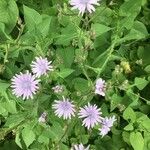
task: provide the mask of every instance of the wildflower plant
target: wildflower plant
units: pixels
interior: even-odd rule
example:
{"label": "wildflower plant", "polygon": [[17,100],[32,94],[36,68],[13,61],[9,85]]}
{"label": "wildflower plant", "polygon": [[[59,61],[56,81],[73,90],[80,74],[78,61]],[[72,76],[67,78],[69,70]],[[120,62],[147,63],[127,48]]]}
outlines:
{"label": "wildflower plant", "polygon": [[149,105],[150,96],[149,92],[150,86],[150,48],[149,41],[150,23],[149,18],[150,14],[149,1],[143,0],[66,0],[59,1],[55,0],[51,1],[47,0],[41,1],[19,0],[0,0],[0,150],[17,150],[29,150],[27,149],[38,150],[95,150],[149,150],[150,132]]}

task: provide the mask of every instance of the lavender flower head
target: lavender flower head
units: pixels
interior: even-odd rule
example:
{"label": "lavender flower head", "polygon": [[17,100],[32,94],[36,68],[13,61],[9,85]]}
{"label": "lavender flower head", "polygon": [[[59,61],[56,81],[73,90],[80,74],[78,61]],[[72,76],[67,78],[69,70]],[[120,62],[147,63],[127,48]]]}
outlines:
{"label": "lavender flower head", "polygon": [[52,108],[55,109],[55,115],[59,117],[59,118],[62,117],[64,118],[62,119],[71,119],[72,116],[75,116],[74,112],[75,114],[75,106],[71,103],[73,102],[69,102],[69,99],[65,99],[63,96],[63,100],[58,100],[60,101],[56,100],[54,102],[56,103],[52,105]]}
{"label": "lavender flower head", "polygon": [[96,105],[90,105],[88,102],[88,106],[87,104],[84,108],[80,108],[79,114],[79,118],[83,118],[83,122],[82,125],[83,125],[89,129],[95,127],[93,126],[99,123],[97,122],[101,122],[102,117],[99,115],[103,114],[100,112],[100,108],[99,110]]}
{"label": "lavender flower head", "polygon": [[89,147],[91,146],[89,146],[85,148],[82,143],[78,145],[74,145],[74,147],[70,150],[89,150]]}
{"label": "lavender flower head", "polygon": [[51,64],[51,60],[49,63],[47,59],[48,58],[36,57],[36,61],[32,61],[31,66],[32,68],[32,72],[37,76],[35,77],[40,77],[40,76],[48,74],[47,73],[47,71],[52,71],[53,69],[52,65],[49,64]]}
{"label": "lavender flower head", "polygon": [[99,5],[98,1],[101,1],[99,0],[70,0],[70,5],[74,6],[71,8],[74,9],[78,9],[79,10],[79,14],[83,15],[85,11],[87,11],[91,13],[93,12],[91,11],[95,11],[95,9],[93,5]]}
{"label": "lavender flower head", "polygon": [[56,85],[56,86],[51,89],[55,92],[53,93],[61,93],[63,90],[63,86],[59,85]]}
{"label": "lavender flower head", "polygon": [[46,121],[47,113],[45,112],[43,112],[40,117],[39,116],[38,122],[43,123],[47,122]]}
{"label": "lavender flower head", "polygon": [[19,97],[23,96],[23,99],[29,99],[29,98],[33,99],[33,93],[34,95],[39,87],[38,88],[38,84],[40,80],[38,80],[34,77],[36,76],[30,75],[32,74],[27,71],[27,73],[23,74],[24,73],[17,74],[11,79],[12,83],[11,87],[14,89],[12,90],[14,95],[17,95],[15,96]]}
{"label": "lavender flower head", "polygon": [[102,135],[102,137],[106,135],[107,134],[109,134],[107,133],[111,130],[110,129],[113,125],[113,124],[116,120],[115,116],[113,116],[109,118],[107,117],[103,118],[102,121],[102,128],[98,129],[100,130],[100,135]]}
{"label": "lavender flower head", "polygon": [[96,81],[95,90],[95,94],[98,94],[102,96],[105,96],[106,85],[105,81],[100,78]]}

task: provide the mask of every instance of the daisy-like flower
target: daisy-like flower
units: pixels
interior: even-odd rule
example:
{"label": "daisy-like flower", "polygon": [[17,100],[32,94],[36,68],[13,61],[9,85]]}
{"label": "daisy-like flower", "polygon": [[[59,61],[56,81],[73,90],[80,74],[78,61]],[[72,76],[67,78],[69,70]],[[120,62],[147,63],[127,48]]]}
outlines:
{"label": "daisy-like flower", "polygon": [[29,99],[29,98],[33,99],[33,93],[34,95],[39,87],[38,88],[38,84],[40,80],[38,80],[34,77],[36,76],[30,75],[32,74],[27,71],[28,72],[24,74],[22,73],[16,75],[11,79],[12,83],[11,88],[12,86],[13,91],[12,89],[14,96],[15,94],[18,98],[19,97],[23,96],[23,99]]}
{"label": "daisy-like flower", "polygon": [[63,86],[59,85],[56,85],[56,86],[51,89],[55,92],[53,93],[61,93],[63,90]]}
{"label": "daisy-like flower", "polygon": [[102,96],[105,96],[106,85],[105,81],[100,78],[96,81],[95,90],[95,94],[98,94]]}
{"label": "daisy-like flower", "polygon": [[94,125],[99,124],[97,123],[101,122],[102,117],[99,115],[103,114],[100,112],[100,108],[96,108],[98,107],[94,104],[95,105],[91,105],[88,103],[89,104],[83,107],[85,108],[80,108],[79,114],[79,118],[83,118],[83,122],[82,125],[83,125],[89,129],[94,127]]}
{"label": "daisy-like flower", "polygon": [[79,14],[83,15],[85,11],[87,11],[91,13],[93,12],[91,11],[95,11],[95,9],[93,5],[99,5],[98,1],[101,1],[99,0],[70,0],[70,5],[74,6],[71,8],[74,9],[78,9],[79,10]]}
{"label": "daisy-like flower", "polygon": [[47,113],[45,112],[43,112],[40,117],[39,116],[38,122],[43,123],[47,122],[46,121]]}
{"label": "daisy-like flower", "polygon": [[110,128],[106,126],[101,126],[103,127],[99,129],[101,137],[102,136],[103,137],[108,134],[108,133],[110,130]]}
{"label": "daisy-like flower", "polygon": [[54,102],[56,103],[52,105],[52,108],[55,109],[55,115],[59,117],[59,118],[62,117],[64,118],[62,119],[71,119],[72,116],[75,116],[74,112],[75,114],[75,106],[72,104],[73,103],[68,100],[70,99],[65,99],[63,96],[63,100],[58,100],[60,101],[56,100]]}
{"label": "daisy-like flower", "polygon": [[102,121],[102,128],[98,129],[100,130],[100,135],[102,135],[102,137],[106,135],[107,134],[109,134],[107,133],[111,130],[110,129],[113,125],[116,120],[115,116],[113,116],[109,118],[107,117],[103,118]]}
{"label": "daisy-like flower", "polygon": [[89,150],[89,147],[91,146],[89,146],[85,148],[82,143],[78,145],[74,145],[72,149],[71,147],[71,150]]}
{"label": "daisy-like flower", "polygon": [[51,60],[50,63],[47,59],[47,58],[38,57],[34,58],[37,60],[33,61],[32,61],[31,65],[32,69],[32,72],[37,76],[35,77],[40,77],[40,76],[48,74],[47,73],[47,71],[52,71],[53,69],[52,65],[51,64]]}

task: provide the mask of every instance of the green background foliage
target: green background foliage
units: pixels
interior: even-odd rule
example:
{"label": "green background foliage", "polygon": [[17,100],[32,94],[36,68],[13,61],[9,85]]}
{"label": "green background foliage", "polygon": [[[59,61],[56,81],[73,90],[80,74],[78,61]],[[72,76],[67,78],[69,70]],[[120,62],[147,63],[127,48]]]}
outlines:
{"label": "green background foliage", "polygon": [[[149,0],[101,0],[100,4],[92,14],[85,14],[83,17],[78,15],[78,11],[72,11],[70,6],[67,0],[1,0],[0,3],[0,150],[6,150],[10,149],[15,150],[53,150],[57,149],[64,150],[69,150],[71,146],[77,143],[90,144],[91,150],[149,150],[150,148],[150,67],[150,17]],[[55,116],[51,107],[52,104],[55,99],[59,99],[63,96],[70,97],[78,107],[82,106],[88,102],[95,103],[100,107],[104,116],[116,114],[117,120],[110,133],[103,138],[100,137],[99,132],[96,127],[91,131],[87,131],[82,125],[79,119],[75,117],[70,121],[64,121]],[[10,83],[11,78],[17,73],[30,69],[30,65],[35,56],[41,56],[46,57],[53,62],[54,71],[49,73],[47,77],[42,78],[41,88],[33,100],[24,101],[20,98],[16,98],[11,92]],[[94,81],[100,77],[107,81],[107,88],[105,98],[94,94]],[[65,90],[60,95],[53,93],[52,87],[57,84],[63,84]],[[43,124],[38,123],[38,118],[43,111],[47,111],[47,122]]]}

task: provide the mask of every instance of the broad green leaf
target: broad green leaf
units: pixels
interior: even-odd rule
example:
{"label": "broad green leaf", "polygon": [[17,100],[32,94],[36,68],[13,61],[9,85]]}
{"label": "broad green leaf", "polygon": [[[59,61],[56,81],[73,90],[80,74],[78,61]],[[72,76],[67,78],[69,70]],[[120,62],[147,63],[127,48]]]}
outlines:
{"label": "broad green leaf", "polygon": [[74,48],[73,47],[69,47],[67,48],[63,48],[57,49],[57,51],[58,57],[62,58],[64,67],[69,68],[70,68],[74,60]]}
{"label": "broad green leaf", "polygon": [[132,124],[128,124],[128,125],[124,127],[124,130],[128,131],[132,131],[134,128]]}
{"label": "broad green leaf", "polygon": [[110,31],[111,29],[111,28],[102,24],[96,23],[94,25],[93,23],[91,29],[95,32],[96,36],[99,36],[106,32]]}
{"label": "broad green leaf", "polygon": [[18,12],[19,14],[18,9],[18,8],[15,1],[13,0],[0,0],[0,23],[4,23],[5,25],[5,27],[6,33],[10,33],[12,31],[16,24],[18,17]]}
{"label": "broad green leaf", "polygon": [[122,38],[117,41],[120,43],[132,40],[138,40],[146,38],[148,36],[148,32],[145,26],[142,22],[136,21],[135,21],[132,28],[131,29],[127,35],[126,35]]}
{"label": "broad green leaf", "polygon": [[144,89],[149,82],[143,78],[136,77],[134,81],[134,85],[140,90]]}
{"label": "broad green leaf", "polygon": [[7,34],[5,32],[5,24],[1,22],[0,23],[0,41],[3,41],[9,38]]}
{"label": "broad green leaf", "polygon": [[1,105],[4,109],[10,113],[14,114],[17,113],[16,104],[16,102],[12,100],[11,100],[1,103]]}
{"label": "broad green leaf", "polygon": [[27,127],[23,129],[22,132],[22,138],[25,143],[27,147],[27,148],[32,144],[35,139],[35,134],[32,129],[31,129]]}
{"label": "broad green leaf", "polygon": [[130,140],[131,144],[134,149],[135,150],[145,150],[143,149],[144,147],[144,140],[141,133],[139,132],[131,132],[130,135]]}
{"label": "broad green leaf", "polygon": [[58,76],[62,78],[66,78],[68,76],[75,71],[72,69],[64,68],[66,69],[61,69],[60,72],[57,73]]}
{"label": "broad green leaf", "polygon": [[40,135],[38,138],[38,142],[45,144],[47,144],[48,146],[49,142],[49,138],[43,135]]}
{"label": "broad green leaf", "polygon": [[122,97],[116,94],[113,94],[112,98],[111,99],[111,104],[110,108],[111,106],[111,111],[113,111],[118,105],[119,104],[121,103],[122,99]]}
{"label": "broad green leaf", "polygon": [[145,67],[144,70],[148,73],[150,73],[150,65],[149,65]]}
{"label": "broad green leaf", "polygon": [[142,0],[126,0],[121,6],[119,10],[119,14],[122,16],[129,16],[133,15],[136,16],[140,11],[142,4]]}
{"label": "broad green leaf", "polygon": [[42,34],[44,38],[50,34],[50,32],[49,32],[52,19],[52,17],[47,15],[42,15],[42,22],[39,23],[37,27]]}
{"label": "broad green leaf", "polygon": [[76,90],[79,91],[83,92],[89,90],[88,83],[88,81],[82,78],[76,78],[73,80],[73,84]]}
{"label": "broad green leaf", "polygon": [[56,41],[56,44],[59,45],[68,46],[73,39],[77,38],[77,36],[78,36],[76,27],[72,24],[70,22],[70,25],[69,23],[67,27],[62,29],[61,31],[61,35],[59,35]]}
{"label": "broad green leaf", "polygon": [[123,114],[123,118],[126,120],[129,120],[130,119],[133,124],[136,120],[136,115],[132,108],[131,107],[127,107],[129,108],[126,108]]}
{"label": "broad green leaf", "polygon": [[33,9],[30,8],[26,6],[23,6],[24,12],[24,16],[27,29],[31,31],[36,28],[37,25],[42,22],[42,17],[38,12]]}

